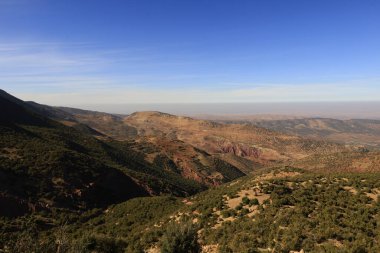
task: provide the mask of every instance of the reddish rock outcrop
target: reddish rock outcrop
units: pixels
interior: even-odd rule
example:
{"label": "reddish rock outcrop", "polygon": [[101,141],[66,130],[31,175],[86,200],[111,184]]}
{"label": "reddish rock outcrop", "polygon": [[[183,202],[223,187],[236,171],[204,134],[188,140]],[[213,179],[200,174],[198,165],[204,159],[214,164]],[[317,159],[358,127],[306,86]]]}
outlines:
{"label": "reddish rock outcrop", "polygon": [[260,154],[261,154],[260,150],[254,147],[246,145],[241,144],[227,143],[226,143],[221,145],[220,149],[222,153],[232,153],[235,155],[243,157],[250,157],[259,158]]}

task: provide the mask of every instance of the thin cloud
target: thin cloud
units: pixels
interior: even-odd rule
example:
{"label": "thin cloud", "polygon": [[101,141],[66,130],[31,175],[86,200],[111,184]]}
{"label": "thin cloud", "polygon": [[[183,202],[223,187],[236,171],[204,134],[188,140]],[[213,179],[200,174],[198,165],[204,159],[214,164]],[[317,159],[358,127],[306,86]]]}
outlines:
{"label": "thin cloud", "polygon": [[117,86],[131,87],[156,85],[164,83],[168,86],[177,81],[186,81],[204,78],[210,78],[216,75],[210,74],[182,73],[171,69],[171,66],[176,67],[185,65],[190,63],[184,61],[180,61],[173,59],[161,59],[162,56],[156,54],[147,48],[122,48],[104,49],[94,44],[88,43],[69,43],[65,44],[52,42],[33,42],[31,43],[0,43],[0,85],[5,89],[16,90],[18,87],[18,92],[22,92],[34,85],[38,89],[45,88],[47,84],[57,89],[64,89],[68,87],[76,87],[81,90],[95,86],[102,85],[107,88]]}
{"label": "thin cloud", "polygon": [[23,87],[35,86],[35,88],[40,88],[49,84],[50,86],[64,89],[68,86],[75,86],[81,88],[100,85],[111,85],[117,81],[103,73],[113,68],[115,59],[123,59],[123,61],[130,61],[131,66],[140,60],[119,53],[122,51],[93,50],[93,45],[89,44],[89,50],[84,43],[80,43],[64,44],[45,42],[43,43],[24,43],[18,44],[6,43],[0,44],[0,85],[6,89],[11,89],[17,86],[21,91]]}
{"label": "thin cloud", "polygon": [[162,73],[161,64],[176,67],[180,62],[171,61],[157,61],[157,57],[147,49],[102,49],[91,43],[66,43],[42,42],[44,43],[0,43],[0,87],[27,100],[35,100],[39,102],[56,105],[78,104],[143,103],[224,103],[247,102],[312,101],[361,101],[378,100],[380,93],[379,79],[353,80],[345,82],[288,84],[284,83],[257,83],[229,82],[229,76],[215,73],[199,74],[188,71],[181,72],[165,67]]}
{"label": "thin cloud", "polygon": [[82,92],[52,93],[30,93],[18,94],[23,98],[29,100],[36,100],[44,103],[58,105],[67,105],[69,100],[70,105],[89,104],[117,104],[140,103],[243,103],[268,102],[300,102],[323,101],[376,101],[380,92],[380,88],[374,87],[370,85],[364,86],[358,86],[322,84],[311,84],[302,86],[298,85],[272,85],[267,87],[261,85],[259,88],[243,89],[218,90],[206,88],[198,89],[193,88],[171,89],[148,89],[115,87],[111,89],[101,88],[89,90]]}

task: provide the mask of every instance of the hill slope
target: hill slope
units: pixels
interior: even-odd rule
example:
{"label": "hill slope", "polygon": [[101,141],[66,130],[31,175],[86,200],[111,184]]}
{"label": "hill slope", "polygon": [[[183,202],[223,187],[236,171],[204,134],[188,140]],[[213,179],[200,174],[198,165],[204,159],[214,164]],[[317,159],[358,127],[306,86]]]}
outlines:
{"label": "hill slope", "polygon": [[174,252],[303,252],[379,252],[379,236],[380,156],[378,152],[365,149],[346,148],[342,145],[278,133],[248,124],[223,124],[154,112],[143,112],[125,116],[86,111],[68,108],[55,108],[21,101],[3,92],[0,97],[0,104],[5,106],[7,114],[0,115],[0,220],[0,250],[7,252]]}
{"label": "hill slope", "polygon": [[[344,146],[332,143],[312,135],[297,136],[297,133],[284,131],[284,126],[281,122],[287,121],[273,121],[267,120],[254,122],[259,126],[253,125],[249,122],[239,121],[228,121],[217,123],[213,121],[199,120],[157,112],[137,112],[130,115],[117,115],[63,107],[53,107],[38,105],[45,108],[47,115],[67,125],[84,124],[104,135],[117,140],[126,140],[144,137],[154,137],[165,138],[169,141],[176,139],[191,145],[210,154],[226,158],[228,163],[237,160],[248,160],[244,163],[251,162],[250,166],[256,168],[265,165],[303,158],[315,154],[328,154],[347,150]],[[238,168],[244,171],[249,170],[246,166]],[[304,119],[293,119],[295,121]],[[359,126],[355,129],[360,130]]]}
{"label": "hill slope", "polygon": [[0,101],[2,107],[0,127],[1,132],[0,139],[0,202],[0,215],[9,214],[20,214],[38,209],[46,209],[52,207],[60,207],[74,209],[85,209],[123,201],[132,197],[149,195],[145,189],[137,184],[135,180],[105,161],[101,161],[101,157],[110,157],[112,148],[88,135],[84,135],[72,128],[67,127],[36,113],[21,101],[2,91]]}
{"label": "hill slope", "polygon": [[[273,168],[219,187],[214,188],[186,199],[179,199],[168,197],[154,197],[134,199],[111,207],[105,212],[89,216],[82,222],[48,231],[36,239],[45,247],[53,245],[55,241],[65,239],[64,246],[69,249],[75,249],[76,245],[82,245],[87,251],[110,252],[202,252],[206,253],[227,252],[379,252],[379,199],[380,193],[379,174],[321,174],[311,173],[298,169],[288,167],[286,168]],[[36,243],[30,243],[28,247],[36,247]]]}
{"label": "hill slope", "polygon": [[[157,195],[168,193],[179,196],[185,196],[205,189],[209,186],[216,185],[232,180],[245,174],[232,165],[184,143],[160,141],[155,142],[142,140],[122,142],[108,138],[102,133],[82,123],[75,121],[73,115],[53,110],[37,104],[26,103],[2,91],[0,98],[0,103],[4,109],[0,116],[0,187],[1,215],[8,215],[19,208],[20,212],[14,212],[16,216],[32,211],[55,208],[65,208],[75,210],[85,210],[96,207],[102,207],[138,196]],[[66,121],[72,122],[71,126],[66,126],[41,114],[42,111],[50,116],[58,117],[63,116]],[[170,155],[160,150],[162,146],[172,151]],[[146,150],[157,150],[156,154],[148,156]]]}
{"label": "hill slope", "polygon": [[[346,150],[343,146],[324,141],[313,139],[305,139],[284,133],[273,132],[262,127],[257,127],[250,124],[230,124],[216,123],[212,121],[198,120],[187,117],[177,116],[159,112],[137,112],[130,115],[117,115],[60,107],[61,108],[49,107],[49,110],[54,110],[63,111],[70,114],[74,122],[68,122],[61,118],[62,123],[69,124],[80,123],[85,124],[99,132],[114,139],[121,140],[135,139],[142,137],[154,137],[165,138],[169,141],[175,139],[191,145],[210,154],[228,158],[229,162],[243,159],[251,162],[252,167],[257,168],[261,165],[265,165],[297,159],[306,157],[312,154],[321,153],[332,153]],[[242,166],[240,170],[246,170],[249,168]],[[62,113],[55,113],[56,116]]]}
{"label": "hill slope", "polygon": [[380,147],[380,121],[378,120],[355,119],[347,120],[343,120],[323,118],[310,118],[288,119],[275,120],[261,119],[253,119],[249,120],[225,120],[222,122],[237,123],[249,123],[257,126],[292,135],[295,135],[308,138],[321,139],[352,145],[364,145],[370,147]]}
{"label": "hill slope", "polygon": [[342,146],[323,141],[305,139],[295,136],[277,133],[263,128],[244,124],[222,124],[209,121],[197,120],[186,117],[181,117],[163,113],[155,112],[141,112],[132,114],[124,119],[124,122],[138,130],[138,135],[151,136],[163,136],[169,138],[175,138],[190,144],[211,154],[232,154],[266,165],[275,162],[282,162],[294,159],[303,158],[312,154],[321,153],[330,153],[339,152],[346,149]]}

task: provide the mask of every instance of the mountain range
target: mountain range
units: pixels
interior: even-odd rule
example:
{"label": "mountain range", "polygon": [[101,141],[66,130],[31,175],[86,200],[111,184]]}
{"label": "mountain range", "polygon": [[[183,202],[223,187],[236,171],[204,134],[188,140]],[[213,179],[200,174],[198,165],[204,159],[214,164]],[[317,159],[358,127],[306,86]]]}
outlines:
{"label": "mountain range", "polygon": [[315,118],[299,117],[280,115],[271,115],[247,116],[239,115],[235,116],[231,115],[227,115],[223,116],[203,116],[204,119],[211,119],[216,122],[227,123],[251,124],[271,130],[288,134],[300,136],[305,138],[322,139],[334,142],[351,145],[362,145],[368,147],[374,147],[379,148],[380,142],[380,121],[372,119],[349,119]]}
{"label": "mountain range", "polygon": [[[363,223],[349,224],[344,220],[334,225],[337,231],[351,225],[357,231],[355,235],[323,234],[323,225],[318,226],[324,219],[315,209],[338,217],[342,212],[331,209],[335,205],[351,213],[344,201],[348,199],[354,209],[368,214],[368,220],[360,219],[377,226],[377,179],[380,166],[379,138],[380,122],[375,120],[345,120],[300,118],[275,120],[204,120],[152,111],[136,112],[129,115],[114,114],[62,107],[56,107],[23,101],[0,90],[0,205],[1,227],[0,252],[23,252],[23,247],[33,248],[35,252],[180,252],[168,237],[176,238],[182,246],[192,248],[189,252],[285,252],[293,250],[306,250],[310,252],[375,252],[378,232],[375,227],[364,231]],[[343,249],[361,249],[360,239],[365,251],[343,251]],[[304,233],[296,234],[301,225],[306,226]],[[310,236],[318,231],[320,238]],[[299,224],[288,223],[294,218]],[[250,235],[248,226],[255,227]]]}

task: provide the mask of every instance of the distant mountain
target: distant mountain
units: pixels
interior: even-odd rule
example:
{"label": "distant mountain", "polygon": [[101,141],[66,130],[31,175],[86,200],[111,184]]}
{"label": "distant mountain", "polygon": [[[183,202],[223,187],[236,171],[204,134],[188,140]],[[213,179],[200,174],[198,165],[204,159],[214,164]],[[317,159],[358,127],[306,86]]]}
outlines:
{"label": "distant mountain", "polygon": [[186,117],[181,117],[158,112],[138,112],[124,118],[124,123],[138,130],[138,135],[151,136],[164,136],[167,138],[174,138],[190,144],[211,154],[225,155],[230,154],[261,164],[265,165],[303,158],[315,153],[330,153],[339,152],[345,150],[343,146],[324,141],[305,139],[295,136],[279,133],[262,128],[247,124],[230,124],[216,123],[211,121],[197,120]]}
{"label": "distant mountain", "polygon": [[[293,118],[280,120],[265,118],[255,119],[251,117],[249,121],[229,120],[218,120],[219,122],[204,120],[199,120],[157,112],[139,112],[128,115],[116,115],[70,108],[45,106],[47,111],[52,110],[59,111],[54,115],[62,115],[61,111],[66,112],[65,118],[55,118],[61,122],[91,133],[99,139],[110,138],[121,140],[134,140],[141,145],[153,147],[157,150],[156,154],[164,154],[168,157],[177,157],[173,152],[176,141],[206,153],[214,159],[219,159],[233,166],[243,173],[247,174],[262,167],[284,163],[290,165],[295,164],[305,168],[329,170],[347,170],[357,171],[376,170],[377,162],[373,157],[377,157],[376,151],[360,156],[371,157],[364,167],[353,159],[351,165],[347,165],[349,154],[359,154],[357,145],[363,145],[369,147],[376,147],[379,125],[379,121],[373,120],[349,120]],[[194,175],[193,179],[210,184],[214,179],[210,181],[204,173],[187,173],[189,164],[180,162],[174,158],[173,163],[180,168],[182,175]],[[328,140],[348,144],[352,144],[355,146],[348,147],[330,142]],[[192,163],[192,168],[198,168],[192,159],[186,159]],[[181,155],[190,154],[185,148]],[[225,182],[226,179],[221,178],[219,182]],[[71,121],[64,120],[71,117]],[[323,157],[330,157],[328,160]]]}
{"label": "distant mountain", "polygon": [[137,136],[137,130],[123,123],[123,120],[126,115],[118,115],[94,111],[85,110],[73,108],[65,107],[54,107],[46,105],[42,105],[34,102],[26,102],[35,110],[39,113],[45,116],[58,121],[63,124],[69,126],[73,126],[77,124],[84,124],[93,129],[110,137],[114,139],[123,140],[132,138]]}
{"label": "distant mountain", "polygon": [[252,117],[248,119],[243,118],[239,120],[239,117],[235,117],[233,120],[227,119],[221,119],[220,122],[228,123],[249,124],[273,130],[274,131],[292,135],[300,136],[305,138],[324,139],[329,141],[352,145],[363,145],[369,147],[380,147],[380,120],[358,119],[344,120],[324,118],[300,118],[282,119],[259,118]]}
{"label": "distant mountain", "polygon": [[324,138],[328,140],[348,144],[362,145],[380,147],[380,120],[371,120],[361,119],[343,120],[320,118],[309,118],[305,119],[280,120],[272,121],[266,121],[254,122],[255,125],[282,132],[309,138]]}
{"label": "distant mountain", "polygon": [[[280,163],[309,156],[318,153],[333,153],[347,150],[343,146],[324,141],[313,139],[305,139],[292,135],[270,131],[262,127],[257,127],[250,124],[227,124],[204,120],[198,120],[187,117],[177,116],[160,112],[137,112],[130,115],[116,115],[69,108],[61,108],[54,108],[55,109],[62,110],[71,115],[75,122],[79,122],[86,125],[103,134],[117,140],[123,140],[138,139],[142,137],[158,137],[162,139],[173,140],[179,140],[192,146],[218,157],[228,163],[233,164],[246,174],[255,169],[272,164]],[[71,125],[75,123],[63,119],[59,119],[63,124]]]}

